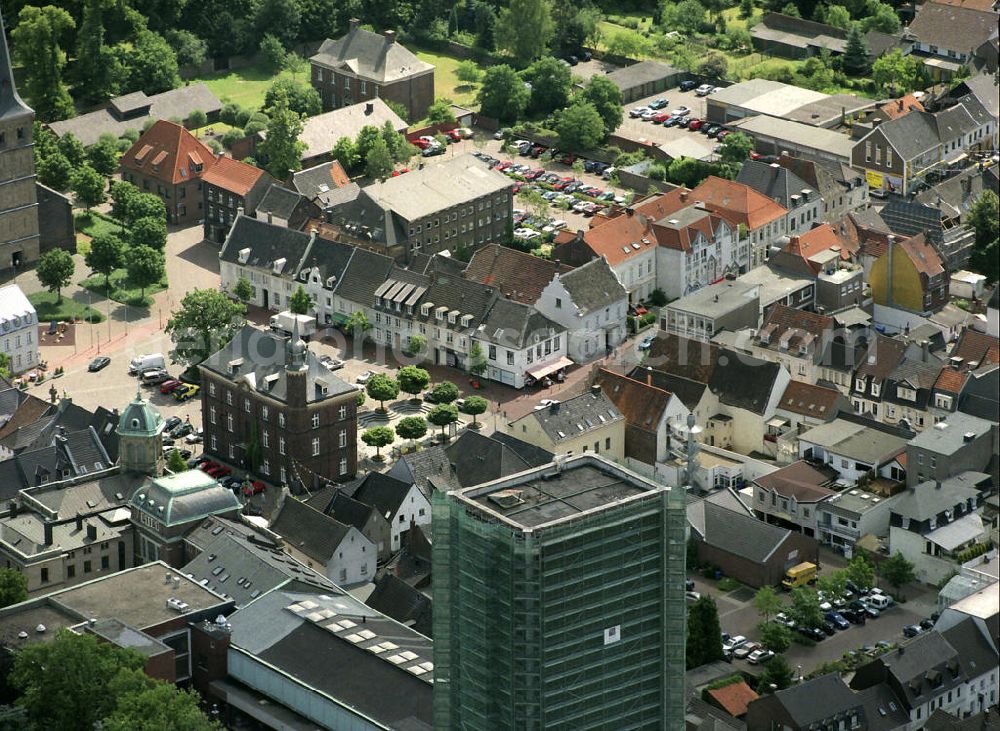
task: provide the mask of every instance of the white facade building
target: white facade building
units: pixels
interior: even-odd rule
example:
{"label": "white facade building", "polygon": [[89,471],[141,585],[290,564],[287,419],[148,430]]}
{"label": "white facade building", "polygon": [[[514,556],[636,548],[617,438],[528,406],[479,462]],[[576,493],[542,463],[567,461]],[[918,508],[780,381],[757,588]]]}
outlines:
{"label": "white facade building", "polygon": [[8,285],[0,289],[0,338],[2,338],[2,353],[10,359],[11,374],[17,374],[36,366],[39,362],[38,339],[38,321],[35,309],[18,285]]}

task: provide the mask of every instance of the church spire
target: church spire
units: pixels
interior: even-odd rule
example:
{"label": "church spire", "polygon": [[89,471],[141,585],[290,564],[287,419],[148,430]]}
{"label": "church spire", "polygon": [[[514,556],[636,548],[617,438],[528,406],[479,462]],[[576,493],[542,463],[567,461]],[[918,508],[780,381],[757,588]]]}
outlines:
{"label": "church spire", "polygon": [[2,14],[0,10],[0,118],[24,114],[29,116],[35,112],[21,99],[17,92],[12,71],[12,66]]}

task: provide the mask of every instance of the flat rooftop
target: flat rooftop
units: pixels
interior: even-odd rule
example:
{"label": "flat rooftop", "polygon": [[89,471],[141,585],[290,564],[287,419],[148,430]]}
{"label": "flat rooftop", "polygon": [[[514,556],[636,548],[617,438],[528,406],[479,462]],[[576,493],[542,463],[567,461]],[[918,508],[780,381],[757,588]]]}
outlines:
{"label": "flat rooftop", "polygon": [[622,468],[596,455],[582,455],[566,459],[561,466],[555,462],[514,476],[452,493],[460,500],[517,528],[529,530],[619,506],[622,502],[658,492],[662,487]]}
{"label": "flat rooftop", "polygon": [[893,501],[896,496],[888,498],[858,489],[853,488],[844,490],[829,498],[828,503],[839,507],[846,511],[862,514],[876,507],[886,501]]}
{"label": "flat rooftop", "polygon": [[746,305],[746,303],[759,298],[760,284],[743,282],[736,280],[726,280],[700,288],[694,292],[678,299],[668,305],[668,309],[713,319],[723,316]]}

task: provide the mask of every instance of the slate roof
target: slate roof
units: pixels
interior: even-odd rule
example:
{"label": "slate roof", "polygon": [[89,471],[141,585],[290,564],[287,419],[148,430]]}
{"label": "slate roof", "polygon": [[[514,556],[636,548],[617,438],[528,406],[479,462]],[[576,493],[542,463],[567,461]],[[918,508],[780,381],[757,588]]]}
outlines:
{"label": "slate roof", "polygon": [[363,478],[353,493],[352,498],[373,508],[387,520],[391,522],[401,506],[412,484],[378,472],[371,472]]}
{"label": "slate roof", "polygon": [[602,429],[611,424],[624,420],[623,416],[604,393],[596,393],[588,392],[542,409],[530,412],[512,423],[530,419],[534,420],[554,444],[597,430]]}
{"label": "slate roof", "polygon": [[721,403],[731,407],[743,409],[758,414],[764,414],[773,393],[778,376],[782,369],[780,364],[762,360],[728,350],[722,350],[708,382],[709,389],[718,396]]}
{"label": "slate roof", "polygon": [[804,683],[793,685],[786,689],[776,691],[774,695],[800,728],[808,728],[811,723],[824,721],[833,717],[840,712],[855,708],[860,705],[859,700],[837,673],[830,673]]}
{"label": "slate roof", "polygon": [[[792,207],[791,195],[801,195],[803,189],[813,188],[791,170],[776,163],[765,163],[761,161],[747,160],[742,165],[734,181],[747,185],[755,190],[776,201],[786,208]],[[813,191],[814,195],[818,195],[818,191]]]}
{"label": "slate roof", "polygon": [[836,389],[794,380],[790,380],[778,404],[778,408],[787,411],[805,416],[821,419],[825,421],[834,418],[837,414],[841,393]]}
{"label": "slate roof", "polygon": [[303,170],[291,173],[291,187],[301,194],[311,199],[319,199],[327,203],[330,195],[341,189],[351,185],[350,179],[339,161],[335,160],[319,164]]}
{"label": "slate roof", "polygon": [[837,493],[827,487],[832,481],[827,473],[816,468],[802,459],[766,475],[759,476],[754,480],[757,484],[785,497],[793,497],[800,502],[819,502]]}
{"label": "slate roof", "polygon": [[362,78],[384,84],[434,70],[434,66],[421,60],[403,46],[381,35],[355,26],[344,36],[336,40],[328,39],[324,41],[315,55],[310,58],[310,62],[332,69],[344,68]]}
{"label": "slate roof", "polygon": [[956,505],[963,504],[967,506],[970,499],[976,504],[980,493],[971,483],[966,483],[956,478],[950,478],[941,482],[940,488],[936,483],[926,482],[906,489],[892,505],[891,511],[914,521],[925,521],[935,517],[947,510],[954,510]]}
{"label": "slate roof", "polygon": [[875,661],[881,663],[889,674],[895,678],[897,687],[907,705],[911,708],[921,705],[929,698],[941,693],[941,688],[933,688],[928,676],[936,672],[941,674],[945,688],[953,682],[952,674],[947,670],[947,664],[958,660],[956,651],[939,632],[933,630],[913,638],[902,647],[882,655]]}
{"label": "slate roof", "polygon": [[203,183],[217,186],[240,196],[246,196],[250,191],[267,173],[260,168],[229,157],[223,156],[218,158],[216,162],[202,177]]}
{"label": "slate roof", "polygon": [[8,460],[9,482],[0,488],[0,495],[11,496],[19,490],[47,482],[60,481],[109,469],[113,463],[96,432],[92,427],[77,431],[56,433],[43,441],[39,439],[33,447],[25,449]]}
{"label": "slate roof", "polygon": [[301,204],[304,196],[277,183],[273,183],[267,190],[256,208],[258,214],[270,213],[274,216],[286,220],[290,220],[296,210]]}
{"label": "slate roof", "polygon": [[[268,223],[249,216],[237,216],[228,234],[219,255],[221,260],[242,266],[263,268],[287,277],[294,277],[298,270],[298,265],[310,245],[310,235],[302,232]],[[274,262],[284,258],[285,263],[277,273],[273,271]],[[241,260],[241,252],[244,248],[250,250],[246,258]]]}
{"label": "slate roof", "polygon": [[641,382],[648,383],[660,389],[675,394],[689,410],[693,410],[701,400],[707,385],[702,381],[694,380],[668,371],[642,366],[637,366],[628,374],[630,378]]}
{"label": "slate roof", "polygon": [[386,573],[375,580],[375,588],[365,601],[366,605],[429,638],[432,637],[432,607],[430,598],[391,573]]}
{"label": "slate roof", "polygon": [[756,563],[762,563],[781,547],[791,534],[790,530],[769,524],[745,514],[736,512],[706,500],[703,504],[705,517],[704,540],[707,544]]}
{"label": "slate roof", "polygon": [[623,415],[630,426],[648,431],[657,431],[673,394],[646,383],[605,369],[599,368],[594,381],[601,386],[603,392]]}
{"label": "slate roof", "polygon": [[906,344],[899,340],[876,333],[856,371],[856,377],[861,378],[871,377],[878,383],[887,378],[905,356]]}
{"label": "slate roof", "polygon": [[335,488],[325,506],[313,505],[313,506],[342,523],[352,526],[362,532],[376,508],[352,498],[340,490]]}
{"label": "slate roof", "polygon": [[995,34],[1000,15],[993,12],[933,2],[924,2],[918,9],[915,17],[906,30],[924,43],[936,46],[940,49],[967,52],[977,47]]}
{"label": "slate roof", "polygon": [[607,79],[623,90],[634,88],[651,82],[663,80],[682,73],[682,72],[668,65],[659,62],[646,60],[613,71],[607,75]]}
{"label": "slate roof", "polygon": [[444,484],[450,489],[457,489],[463,486],[458,481],[453,474],[449,457],[443,446],[438,444],[422,450],[405,455],[388,470],[386,474],[399,480],[405,481],[409,480],[418,487],[425,496],[431,495],[434,488],[429,482],[432,477]]}
{"label": "slate roof", "polygon": [[603,309],[626,298],[628,294],[605,259],[599,258],[564,274],[559,274],[559,280],[570,295],[578,312],[584,315]]}
{"label": "slate roof", "polygon": [[477,338],[506,347],[520,350],[530,345],[550,338],[556,334],[565,332],[565,328],[549,319],[530,306],[503,298],[495,300],[483,322],[483,328]]}
{"label": "slate roof", "polygon": [[323,565],[329,563],[336,553],[338,548],[350,531],[350,527],[305,504],[291,496],[286,497],[278,513],[271,518],[270,529],[285,539],[288,545]]}
{"label": "slate roof", "polygon": [[[139,138],[120,158],[120,168],[170,184],[177,184],[199,178],[215,164],[216,158],[211,149],[179,124],[163,120],[159,120],[143,133]],[[200,172],[194,168],[198,165],[202,166]]]}
{"label": "slate roof", "polygon": [[[820,314],[807,312],[778,303],[772,307],[758,334],[759,345],[774,350],[786,350],[791,353],[798,353],[800,347],[806,346],[810,353],[821,352],[825,336],[832,335],[834,324],[833,318]],[[765,336],[769,342],[764,342]]]}
{"label": "slate roof", "polygon": [[336,289],[338,295],[349,302],[357,303],[369,307],[374,304],[374,293],[387,279],[395,264],[392,258],[365,249],[357,248],[352,256],[341,280]]}

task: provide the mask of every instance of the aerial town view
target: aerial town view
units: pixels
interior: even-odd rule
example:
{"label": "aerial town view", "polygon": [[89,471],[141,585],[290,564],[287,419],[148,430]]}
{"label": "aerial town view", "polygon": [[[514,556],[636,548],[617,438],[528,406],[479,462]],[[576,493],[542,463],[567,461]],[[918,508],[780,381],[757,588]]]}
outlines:
{"label": "aerial town view", "polygon": [[1000,0],[0,0],[0,731],[1000,731],[1000,60]]}

